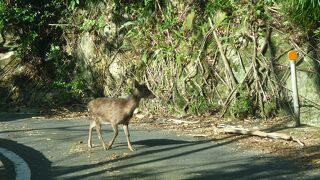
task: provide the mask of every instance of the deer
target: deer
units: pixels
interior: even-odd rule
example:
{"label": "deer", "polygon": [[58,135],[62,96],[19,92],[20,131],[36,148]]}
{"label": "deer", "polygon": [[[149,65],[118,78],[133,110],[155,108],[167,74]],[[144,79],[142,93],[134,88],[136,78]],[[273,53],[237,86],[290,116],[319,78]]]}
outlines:
{"label": "deer", "polygon": [[[95,126],[98,136],[99,140],[101,140],[102,145],[105,150],[111,149],[113,144],[115,140],[118,135],[118,125],[121,124],[123,125],[123,129],[125,134],[129,150],[133,151],[135,150],[132,145],[130,139],[130,135],[128,127],[130,119],[132,118],[134,111],[139,105],[142,98],[146,98],[151,99],[155,98],[155,96],[148,88],[145,84],[139,84],[135,79],[133,83],[134,87],[132,94],[126,98],[112,98],[104,97],[98,98],[91,100],[88,104],[88,111],[90,115],[90,121],[88,143],[88,147],[92,149],[92,130]],[[102,124],[109,124],[110,122],[114,133],[112,138],[106,147],[101,131],[103,129],[101,128]]]}

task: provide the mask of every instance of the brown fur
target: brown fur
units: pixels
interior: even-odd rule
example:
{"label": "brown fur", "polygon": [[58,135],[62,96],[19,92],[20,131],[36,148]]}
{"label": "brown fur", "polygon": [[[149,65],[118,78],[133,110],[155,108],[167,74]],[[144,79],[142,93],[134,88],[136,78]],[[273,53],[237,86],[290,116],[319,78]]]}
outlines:
{"label": "brown fur", "polygon": [[[118,134],[118,125],[123,124],[124,131],[127,139],[128,147],[132,152],[134,149],[131,144],[129,131],[128,128],[129,122],[133,115],[134,110],[138,107],[140,102],[141,98],[154,98],[154,96],[150,90],[145,85],[141,85],[135,81],[134,84],[135,88],[133,94],[127,98],[98,98],[93,100],[88,103],[88,110],[91,116],[89,131],[88,145],[91,149],[92,145],[92,130],[95,126],[100,140],[101,140],[104,149],[110,149],[114,141]],[[114,135],[106,148],[101,132],[101,124],[108,123],[109,121],[114,131]]]}

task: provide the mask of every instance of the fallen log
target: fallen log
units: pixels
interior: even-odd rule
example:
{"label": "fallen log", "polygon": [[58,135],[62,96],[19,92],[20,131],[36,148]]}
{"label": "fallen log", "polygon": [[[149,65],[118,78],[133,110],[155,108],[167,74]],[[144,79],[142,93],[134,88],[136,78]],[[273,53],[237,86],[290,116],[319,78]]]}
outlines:
{"label": "fallen log", "polygon": [[199,120],[197,121],[191,121],[176,119],[169,119],[166,121],[171,121],[175,123],[176,124],[184,124],[182,123],[187,124],[195,124],[201,122]]}
{"label": "fallen log", "polygon": [[269,133],[258,130],[250,130],[236,127],[230,126],[225,126],[227,127],[222,126],[218,126],[218,128],[221,128],[225,133],[236,134],[247,135],[263,137],[267,138],[276,139],[280,139],[288,141],[293,141],[298,143],[299,145],[304,146],[306,145],[298,139],[297,139],[292,136],[286,134],[280,133]]}

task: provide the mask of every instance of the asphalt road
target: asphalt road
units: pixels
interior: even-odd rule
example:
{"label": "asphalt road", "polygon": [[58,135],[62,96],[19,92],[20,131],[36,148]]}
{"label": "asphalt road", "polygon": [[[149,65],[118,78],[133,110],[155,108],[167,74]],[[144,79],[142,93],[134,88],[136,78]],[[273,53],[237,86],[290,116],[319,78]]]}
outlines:
{"label": "asphalt road", "polygon": [[[32,179],[228,179],[316,179],[320,177],[313,172],[304,172],[291,161],[275,157],[263,155],[257,152],[246,151],[227,140],[215,141],[202,140],[187,136],[179,136],[175,133],[164,130],[150,131],[137,126],[129,126],[133,145],[137,150],[133,152],[129,151],[122,128],[111,150],[103,150],[94,130],[93,139],[94,148],[90,149],[87,147],[88,123],[86,119],[55,120],[51,119],[33,119],[31,115],[19,114],[0,114],[0,147],[5,148],[15,153],[25,160],[30,167]],[[0,159],[4,164],[6,173],[1,167],[0,175],[7,174],[0,179],[11,179],[14,175],[14,169],[10,161],[1,155]],[[105,141],[111,140],[112,132],[110,126],[104,124],[103,129]]]}

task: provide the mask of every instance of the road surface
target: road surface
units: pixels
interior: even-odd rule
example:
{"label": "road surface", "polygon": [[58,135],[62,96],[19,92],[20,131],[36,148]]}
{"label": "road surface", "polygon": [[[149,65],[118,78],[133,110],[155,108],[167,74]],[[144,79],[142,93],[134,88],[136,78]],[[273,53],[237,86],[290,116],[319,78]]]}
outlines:
{"label": "road surface", "polygon": [[[93,142],[94,146],[91,150],[87,147],[88,125],[87,119],[70,119],[66,120],[52,119],[36,119],[27,114],[0,114],[0,148],[4,148],[13,152],[23,159],[30,167],[32,179],[175,179],[281,179],[316,179],[320,177],[313,172],[303,172],[293,162],[276,157],[264,155],[258,152],[247,151],[228,140],[211,141],[182,135],[179,136],[173,132],[162,130],[150,130],[137,126],[129,126],[133,145],[137,150],[133,152],[128,150],[124,134],[121,128],[112,149],[107,151],[103,150],[95,131],[93,131]],[[0,159],[6,168],[0,168],[0,175],[6,174],[1,179],[10,179],[16,175],[14,163],[0,153]],[[106,141],[110,140],[112,133],[110,126],[103,125],[103,134]]]}

